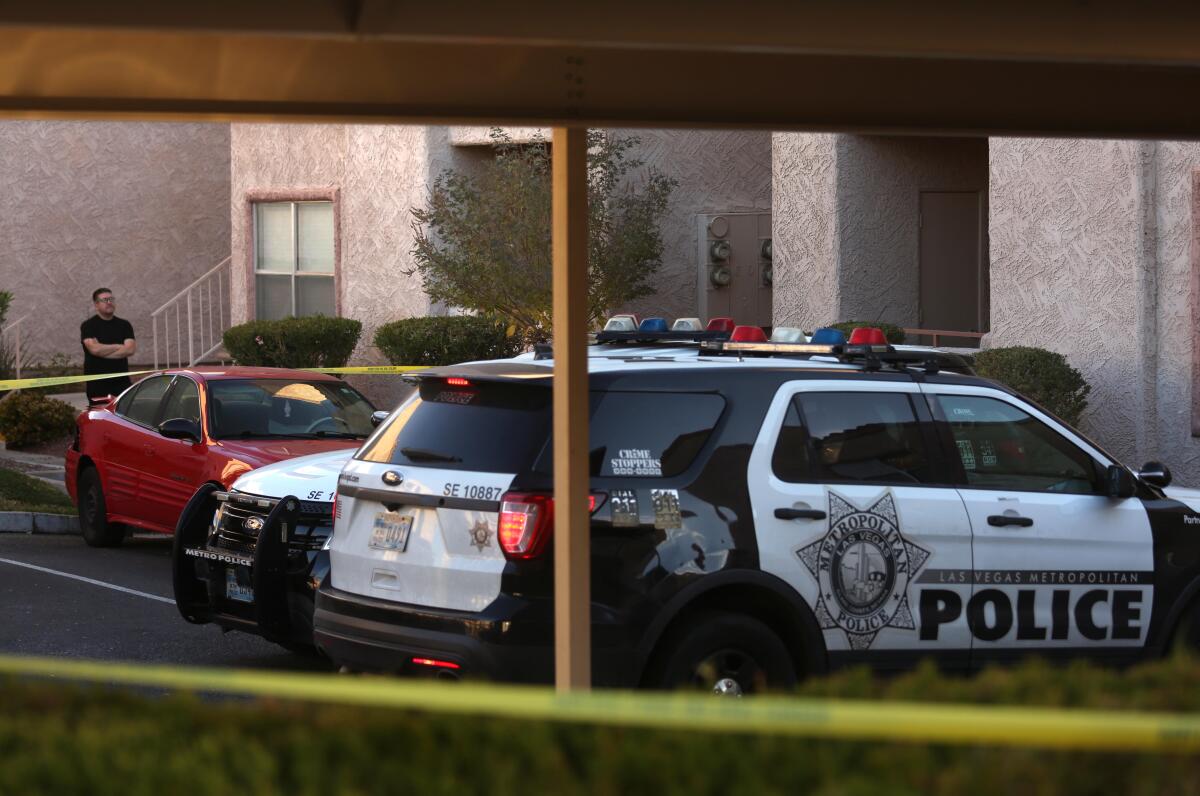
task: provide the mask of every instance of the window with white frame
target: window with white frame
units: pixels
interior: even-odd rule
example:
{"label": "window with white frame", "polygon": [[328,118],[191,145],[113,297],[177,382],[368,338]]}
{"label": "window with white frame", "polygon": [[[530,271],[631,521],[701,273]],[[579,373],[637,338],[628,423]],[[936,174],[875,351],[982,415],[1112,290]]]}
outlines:
{"label": "window with white frame", "polygon": [[254,204],[254,264],[257,319],[263,320],[318,315],[334,316],[336,312],[334,277],[335,272],[333,203],[329,201],[299,201],[295,202],[263,202]]}

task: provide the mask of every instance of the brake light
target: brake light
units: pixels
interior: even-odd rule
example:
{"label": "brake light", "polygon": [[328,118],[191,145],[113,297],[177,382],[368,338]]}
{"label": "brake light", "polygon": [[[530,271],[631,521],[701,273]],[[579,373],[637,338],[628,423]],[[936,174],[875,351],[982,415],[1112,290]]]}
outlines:
{"label": "brake light", "polygon": [[[534,493],[509,492],[502,495],[498,532],[499,545],[509,559],[525,560],[535,558],[543,552],[551,535],[554,523],[554,501],[551,495]],[[589,514],[593,513],[606,496],[602,493],[591,493],[589,497]]]}
{"label": "brake light", "polygon": [[459,664],[454,662],[442,660],[419,657],[413,657],[411,660],[412,664],[422,666],[437,668],[456,670],[461,668]]}
{"label": "brake light", "polygon": [[448,377],[445,381],[446,385],[453,386],[466,387],[471,386],[471,382],[465,378],[457,377]]}

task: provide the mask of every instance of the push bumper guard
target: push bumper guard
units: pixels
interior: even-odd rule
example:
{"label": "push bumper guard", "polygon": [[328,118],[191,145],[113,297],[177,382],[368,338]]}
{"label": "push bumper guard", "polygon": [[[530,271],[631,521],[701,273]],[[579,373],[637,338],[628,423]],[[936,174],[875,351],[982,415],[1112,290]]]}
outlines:
{"label": "push bumper guard", "polygon": [[[215,622],[225,627],[238,627],[258,634],[271,641],[284,643],[294,640],[289,612],[286,577],[289,533],[295,528],[299,515],[300,501],[292,495],[279,499],[232,495],[209,484],[201,487],[184,508],[176,527],[172,556],[175,602],[184,619],[195,624]],[[240,552],[215,545],[217,530],[211,520],[218,508],[226,502],[242,503],[268,512],[252,544],[253,552]],[[253,595],[253,603],[234,605],[225,596],[224,584],[229,566],[248,568]]]}

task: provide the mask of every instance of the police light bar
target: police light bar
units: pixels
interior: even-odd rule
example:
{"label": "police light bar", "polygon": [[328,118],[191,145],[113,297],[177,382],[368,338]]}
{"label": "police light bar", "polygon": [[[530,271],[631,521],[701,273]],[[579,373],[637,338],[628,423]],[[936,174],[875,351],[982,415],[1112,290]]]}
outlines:
{"label": "police light bar", "polygon": [[718,323],[710,322],[707,328],[702,328],[699,318],[679,318],[669,328],[666,319],[659,317],[648,317],[636,324],[632,315],[616,315],[608,320],[603,330],[594,336],[594,343],[626,342],[648,343],[669,342],[696,342],[728,339],[733,329],[732,320],[724,318],[713,319]]}
{"label": "police light bar", "polygon": [[891,353],[893,349],[888,345],[828,345],[812,343],[754,342],[746,342],[729,340],[706,342],[701,345],[702,353],[720,355],[726,354],[747,355],[761,355],[826,356],[851,359]]}

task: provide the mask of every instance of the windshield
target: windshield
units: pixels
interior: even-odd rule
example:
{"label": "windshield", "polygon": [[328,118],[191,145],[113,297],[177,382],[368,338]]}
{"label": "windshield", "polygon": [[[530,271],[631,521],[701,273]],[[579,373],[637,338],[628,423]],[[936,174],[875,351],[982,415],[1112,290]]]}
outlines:
{"label": "windshield", "polygon": [[371,421],[373,406],[359,393],[348,385],[338,382],[315,381],[311,382],[286,379],[247,379],[243,380],[214,380],[209,382],[209,422],[213,437],[219,439],[284,437],[293,438],[365,438],[373,429]]}

